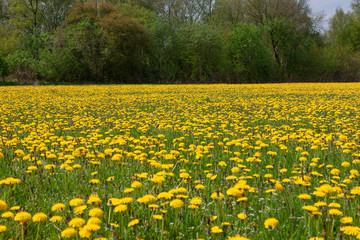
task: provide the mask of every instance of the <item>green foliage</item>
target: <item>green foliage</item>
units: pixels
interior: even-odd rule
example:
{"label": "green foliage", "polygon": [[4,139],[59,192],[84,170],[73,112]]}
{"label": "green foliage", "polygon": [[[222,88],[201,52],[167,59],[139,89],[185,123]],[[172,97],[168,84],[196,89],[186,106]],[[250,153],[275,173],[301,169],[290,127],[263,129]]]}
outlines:
{"label": "green foliage", "polygon": [[47,48],[41,51],[40,72],[43,76],[49,79],[52,79],[59,83],[66,82],[79,82],[84,81],[89,82],[102,81],[101,71],[103,68],[103,63],[100,55],[103,47],[103,43],[98,42],[102,34],[101,29],[96,25],[92,24],[88,21],[84,20],[84,21],[72,27],[66,29],[62,29],[57,32],[48,43]]}
{"label": "green foliage", "polygon": [[127,83],[134,81],[141,81],[143,68],[147,61],[148,37],[145,28],[134,19],[122,15],[118,13],[111,13],[100,20],[99,23],[104,31],[104,35],[107,43],[107,77],[113,81],[121,80]]}
{"label": "green foliage", "polygon": [[316,48],[317,44],[315,40],[317,35],[300,31],[296,28],[295,24],[288,21],[284,18],[276,18],[274,19],[265,21],[264,30],[269,48],[270,47],[275,64],[275,72],[279,80],[306,80],[312,73],[312,76],[319,63],[314,61],[314,47]]}
{"label": "green foliage", "polygon": [[134,18],[141,24],[146,25],[150,22],[155,21],[157,17],[155,12],[151,11],[150,10],[140,6],[127,3],[121,3],[116,6],[117,12],[118,12],[124,16],[131,17],[129,18]]}
{"label": "green foliage", "polygon": [[19,79],[23,79],[27,81],[36,80],[40,77],[39,72],[40,51],[44,48],[46,43],[49,39],[50,36],[47,34],[41,34],[36,32],[33,34],[24,34],[20,36],[18,48],[15,52],[8,55],[7,58],[8,64],[9,62],[10,71],[16,75]]}
{"label": "green foliage", "polygon": [[11,26],[3,24],[4,25],[0,25],[0,43],[1,41],[0,48],[0,56],[6,56],[16,51],[19,40],[19,31],[17,30],[12,29]]}
{"label": "green foliage", "polygon": [[9,67],[7,62],[0,56],[0,75],[2,78],[2,80],[6,79],[4,78],[10,75]]}
{"label": "green foliage", "polygon": [[172,25],[170,21],[160,18],[156,18],[155,20],[148,23],[147,27],[150,37],[149,41],[150,47],[150,68],[148,71],[148,77],[153,81],[151,82],[156,82],[160,80],[168,82],[175,81],[180,74],[179,72],[181,71],[180,66],[177,62],[182,54],[180,52],[181,48],[177,36],[175,33],[176,30],[174,25]]}
{"label": "green foliage", "polygon": [[271,76],[272,66],[273,65],[270,52],[266,45],[262,36],[261,28],[253,24],[238,24],[234,29],[231,39],[231,51],[230,51],[232,62],[234,66],[234,72],[237,78],[241,79],[243,81],[260,82],[264,82],[268,80]]}
{"label": "green foliage", "polygon": [[54,35],[52,40],[49,45],[49,50],[42,51],[41,72],[46,78],[53,79],[59,82],[68,82],[75,81],[86,82],[107,83],[124,82],[128,83],[137,79],[140,81],[143,77],[143,73],[147,62],[148,37],[145,28],[134,19],[124,16],[117,12],[113,6],[108,4],[101,4],[97,6],[92,2],[82,5],[77,5],[69,15],[68,25],[64,30],[60,30]]}
{"label": "green foliage", "polygon": [[358,57],[360,50],[360,0],[352,0],[352,11],[346,13],[339,8],[330,22],[330,30],[323,36],[317,30],[317,19],[311,16],[307,1],[293,0],[246,0],[242,1],[232,0],[188,0],[180,1],[156,0],[120,0],[1,0],[0,5],[0,54],[8,63],[10,71],[20,79],[33,80],[44,80],[48,82],[127,83],[230,82],[311,81],[330,79],[356,78],[358,74]]}
{"label": "green foliage", "polygon": [[179,63],[180,67],[180,73],[183,78],[191,80],[192,82],[197,81],[204,82],[220,76],[225,59],[223,44],[223,40],[221,36],[221,32],[213,27],[199,24],[195,24],[193,25],[186,25],[179,28],[176,33],[177,41],[178,41],[177,45],[179,49],[180,55]]}

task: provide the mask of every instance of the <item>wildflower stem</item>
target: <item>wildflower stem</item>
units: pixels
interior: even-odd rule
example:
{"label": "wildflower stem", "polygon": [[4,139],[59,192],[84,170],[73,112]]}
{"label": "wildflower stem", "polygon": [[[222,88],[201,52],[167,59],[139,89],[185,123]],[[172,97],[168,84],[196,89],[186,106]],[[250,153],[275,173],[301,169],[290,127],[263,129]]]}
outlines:
{"label": "wildflower stem", "polygon": [[161,238],[160,239],[162,240],[163,239],[164,231],[164,218],[162,219],[161,232]]}
{"label": "wildflower stem", "polygon": [[21,232],[22,236],[22,240],[24,240],[24,226],[21,227],[22,231]]}
{"label": "wildflower stem", "polygon": [[40,221],[38,224],[36,236],[35,240],[39,239],[38,238],[39,233],[40,229]]}
{"label": "wildflower stem", "polygon": [[108,224],[110,224],[111,214],[112,210],[112,206],[110,206],[109,209],[108,222]]}
{"label": "wildflower stem", "polygon": [[332,239],[333,237],[333,231],[335,219],[333,218],[332,217],[332,222],[330,231],[329,238]]}

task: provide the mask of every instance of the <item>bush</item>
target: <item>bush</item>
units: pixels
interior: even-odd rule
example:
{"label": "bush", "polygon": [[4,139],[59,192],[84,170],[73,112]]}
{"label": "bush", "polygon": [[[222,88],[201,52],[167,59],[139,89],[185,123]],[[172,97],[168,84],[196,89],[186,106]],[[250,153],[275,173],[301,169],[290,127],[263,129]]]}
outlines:
{"label": "bush", "polygon": [[3,81],[6,79],[4,78],[10,75],[10,73],[8,63],[0,56],[0,76],[1,76]]}
{"label": "bush", "polygon": [[266,45],[264,41],[260,27],[259,27],[254,24],[239,24],[234,28],[231,40],[230,55],[232,60],[234,71],[235,76],[242,81],[259,82],[264,82],[268,81],[271,75],[272,67],[272,60],[270,52]]}

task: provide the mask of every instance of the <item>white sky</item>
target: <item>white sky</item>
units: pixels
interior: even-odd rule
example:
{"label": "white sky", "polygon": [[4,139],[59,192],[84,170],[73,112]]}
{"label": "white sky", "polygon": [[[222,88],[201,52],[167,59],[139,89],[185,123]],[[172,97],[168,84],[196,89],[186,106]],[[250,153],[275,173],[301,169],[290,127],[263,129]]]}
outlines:
{"label": "white sky", "polygon": [[309,0],[309,4],[311,8],[313,13],[317,13],[322,12],[326,15],[323,25],[323,27],[327,29],[328,27],[328,20],[335,14],[336,10],[337,7],[341,7],[345,12],[349,10],[350,10],[351,0]]}

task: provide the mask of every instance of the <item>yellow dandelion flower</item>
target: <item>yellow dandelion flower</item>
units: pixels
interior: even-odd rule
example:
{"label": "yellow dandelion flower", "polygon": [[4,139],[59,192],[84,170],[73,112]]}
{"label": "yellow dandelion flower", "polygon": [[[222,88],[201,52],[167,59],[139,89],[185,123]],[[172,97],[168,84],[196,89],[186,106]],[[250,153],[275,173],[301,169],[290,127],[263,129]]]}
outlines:
{"label": "yellow dandelion flower", "polygon": [[206,187],[204,185],[200,184],[199,184],[194,187],[197,189],[203,189]]}
{"label": "yellow dandelion flower", "polygon": [[299,197],[298,198],[306,200],[311,199],[311,195],[307,194],[301,194],[297,196]]}
{"label": "yellow dandelion flower", "polygon": [[137,181],[136,181],[131,184],[131,188],[138,189],[136,188],[141,188],[142,186],[141,182]]}
{"label": "yellow dandelion flower", "polygon": [[330,203],[328,206],[332,208],[339,208],[342,206],[338,203],[336,203],[332,202],[334,203]]}
{"label": "yellow dandelion flower", "polygon": [[134,188],[127,188],[123,191],[126,193],[129,193],[134,191]]}
{"label": "yellow dandelion flower", "polygon": [[188,208],[193,209],[199,209],[199,206],[194,204],[190,204],[189,203]]}
{"label": "yellow dandelion flower", "polygon": [[84,200],[80,198],[75,198],[71,200],[70,199],[69,204],[70,206],[75,207],[80,206],[84,204]]}
{"label": "yellow dandelion flower", "polygon": [[81,238],[91,238],[92,234],[92,232],[85,228],[83,228],[79,230],[79,234]]}
{"label": "yellow dandelion flower", "polygon": [[318,211],[318,208],[314,206],[310,205],[305,205],[307,206],[303,206],[302,209],[303,209],[310,212]]}
{"label": "yellow dandelion flower", "polygon": [[221,233],[224,231],[222,229],[217,226],[215,226],[211,228],[211,232],[216,234],[217,233]]}
{"label": "yellow dandelion flower", "polygon": [[20,212],[16,214],[14,218],[14,220],[22,224],[26,223],[31,220],[31,214],[27,212]]}
{"label": "yellow dandelion flower", "polygon": [[277,219],[273,218],[268,218],[270,219],[265,220],[264,224],[265,226],[265,228],[273,228],[279,223]]}
{"label": "yellow dandelion flower", "polygon": [[88,219],[87,224],[88,225],[89,224],[93,224],[100,225],[102,221],[97,217],[92,217]]}
{"label": "yellow dandelion flower", "polygon": [[56,215],[57,216],[52,216],[54,217],[50,218],[50,221],[56,223],[57,222],[61,222],[63,219],[63,217]]}
{"label": "yellow dandelion flower", "polygon": [[220,192],[214,192],[213,194],[212,192],[211,198],[216,199],[216,200],[219,199],[224,199],[225,196]]}
{"label": "yellow dandelion flower", "polygon": [[330,215],[342,216],[344,214],[342,212],[337,209],[330,209],[329,212]]}
{"label": "yellow dandelion flower", "polygon": [[18,206],[14,206],[10,208],[10,210],[15,211],[21,210],[19,209],[22,207]]}
{"label": "yellow dandelion flower", "polygon": [[133,219],[135,220],[131,220],[128,224],[128,227],[130,227],[138,224],[139,222],[139,220],[137,219]]}
{"label": "yellow dandelion flower", "polygon": [[178,199],[175,199],[170,202],[170,206],[174,208],[180,208],[184,206],[184,202],[182,200]]}
{"label": "yellow dandelion flower", "polygon": [[352,223],[353,222],[353,218],[351,217],[344,217],[340,219],[340,222],[344,224]]}
{"label": "yellow dandelion flower", "polygon": [[340,231],[341,231],[345,234],[347,235],[354,236],[358,235],[360,232],[360,228],[355,226],[345,226],[341,228]]}
{"label": "yellow dandelion flower", "polygon": [[237,189],[239,188],[232,187],[230,188],[226,191],[227,195],[239,197],[243,195],[244,193],[244,191],[242,190]]}
{"label": "yellow dandelion flower", "polygon": [[152,217],[157,220],[162,220],[163,219],[162,215],[153,215]]}
{"label": "yellow dandelion flower", "polygon": [[51,210],[54,211],[61,211],[65,209],[65,205],[61,203],[57,203],[53,205]]}
{"label": "yellow dandelion flower", "polygon": [[34,214],[32,218],[33,222],[41,222],[46,220],[47,219],[47,215],[44,213],[40,212],[35,214]]}
{"label": "yellow dandelion flower", "polygon": [[100,181],[97,179],[90,179],[89,182],[91,184],[98,184]]}
{"label": "yellow dandelion flower", "polygon": [[83,226],[85,224],[85,220],[81,218],[73,218],[68,224],[69,227],[78,227],[78,228]]}
{"label": "yellow dandelion flower", "polygon": [[314,205],[314,206],[319,207],[327,206],[328,205],[324,202],[316,202]]}
{"label": "yellow dandelion flower", "polygon": [[193,204],[198,205],[202,204],[202,199],[199,197],[195,197],[190,200],[190,204]]}
{"label": "yellow dandelion flower", "polygon": [[98,204],[102,202],[102,201],[98,196],[97,194],[91,194],[91,195],[88,200],[87,203],[90,204]]}
{"label": "yellow dandelion flower", "polygon": [[228,222],[223,222],[222,221],[221,226],[231,226],[232,224]]}
{"label": "yellow dandelion flower", "polygon": [[167,199],[171,199],[174,195],[171,193],[166,192],[162,192],[158,194],[157,198],[162,199],[160,198]]}
{"label": "yellow dandelion flower", "polygon": [[7,203],[5,201],[0,199],[0,210],[6,210],[8,207]]}
{"label": "yellow dandelion flower", "polygon": [[13,213],[9,211],[5,212],[1,215],[1,217],[6,218],[13,218],[14,217],[14,213]]}
{"label": "yellow dandelion flower", "polygon": [[80,205],[82,206],[75,207],[73,211],[75,213],[80,215],[84,213],[84,210],[88,207],[85,205]]}
{"label": "yellow dandelion flower", "polygon": [[0,225],[0,233],[5,232],[7,229],[8,228],[4,225]]}
{"label": "yellow dandelion flower", "polygon": [[110,223],[111,226],[115,228],[118,228],[120,225],[116,223]]}
{"label": "yellow dandelion flower", "polygon": [[231,237],[233,236],[229,236],[226,240],[251,240],[249,238],[243,237],[239,235],[234,235],[236,236]]}
{"label": "yellow dandelion flower", "polygon": [[89,216],[94,217],[99,217],[103,216],[103,210],[102,210],[99,208],[94,208],[89,211]]}
{"label": "yellow dandelion flower", "polygon": [[101,230],[99,229],[101,228],[98,224],[94,224],[88,223],[82,228],[92,232],[95,231]]}
{"label": "yellow dandelion flower", "polygon": [[128,209],[127,205],[119,204],[119,205],[115,207],[114,212],[122,212],[127,210]]}

